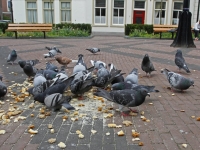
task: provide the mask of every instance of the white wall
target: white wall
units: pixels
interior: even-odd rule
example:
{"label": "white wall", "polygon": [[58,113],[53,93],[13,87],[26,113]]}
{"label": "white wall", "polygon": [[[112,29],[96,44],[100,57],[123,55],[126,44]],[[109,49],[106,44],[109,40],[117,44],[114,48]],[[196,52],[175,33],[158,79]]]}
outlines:
{"label": "white wall", "polygon": [[12,0],[13,6],[13,19],[14,23],[25,23],[26,21],[26,12],[25,7],[26,9],[24,0],[14,0],[13,2]]}

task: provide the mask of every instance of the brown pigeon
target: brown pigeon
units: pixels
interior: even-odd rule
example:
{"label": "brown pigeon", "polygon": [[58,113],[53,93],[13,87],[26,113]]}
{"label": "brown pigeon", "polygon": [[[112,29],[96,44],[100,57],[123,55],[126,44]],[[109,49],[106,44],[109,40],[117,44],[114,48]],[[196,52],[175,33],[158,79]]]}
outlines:
{"label": "brown pigeon", "polygon": [[68,64],[72,62],[79,62],[77,60],[73,60],[66,57],[59,56],[55,56],[55,58],[59,64],[64,65],[66,68]]}

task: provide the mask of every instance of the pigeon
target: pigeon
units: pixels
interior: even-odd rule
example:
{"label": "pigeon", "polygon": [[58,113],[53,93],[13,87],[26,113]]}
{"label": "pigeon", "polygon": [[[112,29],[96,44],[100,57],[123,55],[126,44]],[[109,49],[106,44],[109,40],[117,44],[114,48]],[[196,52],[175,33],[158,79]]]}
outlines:
{"label": "pigeon", "polygon": [[65,90],[69,87],[74,78],[75,75],[73,75],[71,76],[65,80],[61,82],[56,84],[49,87],[42,93],[35,95],[34,96],[34,100],[40,102],[40,103],[44,103],[44,100],[47,95],[52,95],[50,94],[58,93],[63,94]]}
{"label": "pigeon", "polygon": [[44,74],[42,74],[40,72],[36,73],[36,74],[33,81],[33,86],[35,87],[43,83],[44,82],[46,82],[46,78],[42,75]]}
{"label": "pigeon", "polygon": [[24,73],[30,78],[30,77],[34,77],[36,75],[37,69],[33,67],[30,63],[26,63],[26,64],[23,69]]}
{"label": "pigeon", "polygon": [[[112,82],[110,83],[113,84],[121,82],[124,82],[124,77],[122,76],[126,73],[121,73],[120,75],[116,76]],[[116,70],[117,70],[115,66],[112,64],[108,64],[109,68],[110,66],[110,71],[109,71],[110,73],[113,69]]]}
{"label": "pigeon", "polygon": [[91,63],[93,67],[94,65],[94,69],[98,69],[97,70],[99,69],[99,64],[102,63],[105,68],[107,67],[106,63],[102,62],[103,61],[98,61],[90,60]]}
{"label": "pigeon", "polygon": [[71,83],[70,88],[72,93],[77,95],[81,95],[81,97],[83,93],[84,95],[84,93],[89,91],[92,87],[94,84],[94,80],[91,76],[91,72],[87,73],[87,74],[84,72],[80,72],[82,71],[78,72],[74,78],[74,79]]}
{"label": "pigeon", "polygon": [[[134,90],[130,89],[121,90],[111,91],[109,92],[103,89],[98,88],[96,93],[94,93],[94,95],[102,97],[108,100],[109,101],[119,104],[119,108],[121,112],[124,107],[125,107],[129,108],[132,112],[137,112],[133,110],[128,107],[135,107],[140,105],[144,102],[147,95],[150,96],[150,94],[146,89],[142,88],[138,90]],[[122,111],[122,115],[126,115],[128,114],[124,114]]]}
{"label": "pigeon", "polygon": [[54,46],[55,47],[46,47],[48,46],[44,47],[49,50],[50,52],[50,50],[54,50],[58,52],[56,53],[62,53],[59,49]]}
{"label": "pigeon", "polygon": [[7,93],[7,87],[2,81],[3,77],[1,75],[0,77],[0,98],[3,98]]}
{"label": "pigeon", "polygon": [[51,57],[49,58],[56,56],[54,55],[58,55],[58,53],[62,53],[60,50],[55,47],[52,48],[52,50],[51,48],[47,54],[42,54],[44,55],[44,59],[45,58]]}
{"label": "pigeon", "polygon": [[160,72],[163,73],[166,77],[171,86],[171,90],[175,89],[183,91],[183,90],[187,90],[190,86],[194,86],[194,81],[192,79],[188,78],[185,77],[179,74],[172,72],[165,68],[166,69],[164,69]]}
{"label": "pigeon", "polygon": [[31,66],[35,66],[36,64],[40,63],[38,59],[34,59],[36,60],[25,60],[27,61],[23,60],[19,60],[18,63],[22,69],[26,64],[27,62],[31,64]]}
{"label": "pigeon", "polygon": [[100,50],[99,48],[88,48],[85,50],[87,50],[94,54],[101,51]]}
{"label": "pigeon", "polygon": [[66,70],[64,66],[61,66],[60,69],[61,70],[57,73],[61,73],[64,74],[68,76]]}
{"label": "pigeon", "polygon": [[57,74],[58,73],[52,70],[44,70],[43,73],[44,77],[48,80],[51,80],[56,77]]}
{"label": "pigeon", "polygon": [[72,98],[68,96],[64,97],[62,94],[58,93],[54,93],[54,94],[49,95],[45,97],[44,102],[44,103],[47,107],[51,109],[53,108],[54,111],[56,111],[60,110],[62,106],[69,110],[74,110],[75,108],[69,104],[69,103],[71,99]]}
{"label": "pigeon", "polygon": [[59,56],[55,56],[55,58],[59,64],[64,65],[66,67],[69,63],[74,62],[79,62],[77,60],[73,60],[66,57]]}
{"label": "pigeon", "polygon": [[185,61],[185,60],[182,55],[182,51],[178,49],[175,56],[175,63],[178,67],[180,72],[181,69],[183,69],[188,73],[190,73],[190,71]]}
{"label": "pigeon", "polygon": [[130,89],[137,90],[141,88],[143,88],[147,90],[149,92],[147,93],[155,92],[159,92],[159,90],[154,90],[155,86],[149,86],[141,85],[133,84],[125,82],[118,82],[120,83],[116,83],[111,86],[111,90],[121,90]]}
{"label": "pigeon", "polygon": [[11,62],[12,66],[14,62],[17,58],[17,54],[16,50],[12,50],[10,54],[8,55],[7,62]]}
{"label": "pigeon", "polygon": [[128,74],[124,80],[125,82],[133,84],[138,84],[138,69],[134,68],[130,73],[129,76]]}
{"label": "pigeon", "polygon": [[145,55],[142,61],[141,67],[144,72],[146,72],[146,77],[149,72],[149,78],[150,76],[152,71],[156,71],[153,65],[153,64],[150,59],[148,55],[149,54],[145,54]]}
{"label": "pigeon", "polygon": [[78,73],[76,72],[87,70],[86,64],[84,63],[83,56],[84,55],[80,54],[78,56],[79,58],[77,63],[74,67],[73,69],[73,73]]}
{"label": "pigeon", "polygon": [[46,70],[52,70],[56,72],[58,72],[58,67],[54,65],[50,62],[47,62],[46,65]]}

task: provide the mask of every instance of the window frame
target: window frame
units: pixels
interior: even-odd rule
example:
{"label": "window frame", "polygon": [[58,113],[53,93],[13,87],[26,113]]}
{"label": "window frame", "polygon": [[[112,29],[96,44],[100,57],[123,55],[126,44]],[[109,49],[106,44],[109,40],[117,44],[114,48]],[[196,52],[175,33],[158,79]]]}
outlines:
{"label": "window frame", "polygon": [[[107,14],[108,8],[107,9],[108,5],[108,3],[107,5],[108,1],[109,0],[105,0],[105,7],[96,7],[96,0],[94,0],[93,9],[94,7],[93,12],[93,22],[94,26],[107,26],[108,24],[108,12]],[[96,8],[100,8],[100,10],[101,12],[101,9],[105,9],[105,23],[97,23],[95,22],[96,12]],[[100,17],[101,19],[101,16]]]}
{"label": "window frame", "polygon": [[180,18],[176,18],[177,22],[177,24],[173,24],[174,19],[173,16],[174,11],[177,11],[179,16],[180,11],[182,11],[183,9],[184,8],[180,9],[174,9],[175,3],[182,3],[182,7],[183,5],[183,1],[173,1],[172,13],[171,22],[172,25],[178,25],[179,19]]}
{"label": "window frame", "polygon": [[[25,3],[26,1],[26,6],[25,4],[26,10],[25,9],[26,12],[26,22],[29,23],[38,23],[38,11],[37,4],[37,0],[26,0]],[[36,18],[37,16],[36,22],[28,22],[28,10],[36,10]],[[32,9],[28,8],[28,4],[29,2],[36,3],[36,8]]]}
{"label": "window frame", "polygon": [[[119,10],[123,8],[121,7],[114,7],[114,1],[116,0],[112,0],[112,8],[111,12],[112,10],[111,16],[112,14],[111,19],[112,17],[111,22],[112,26],[124,26],[125,24],[125,18],[126,14],[125,16],[125,11],[126,7],[125,9],[126,4],[126,0],[124,0],[124,4],[123,11],[124,9],[123,14],[123,24],[119,24],[119,16],[120,18],[119,14]],[[113,22],[114,16],[114,9],[118,9],[118,24],[116,24]]]}
{"label": "window frame", "polygon": [[[156,9],[156,4],[157,2],[160,3],[162,2],[160,1],[154,1],[154,5],[153,9],[154,13],[153,18],[153,24],[155,24],[155,15],[156,17],[155,11],[157,11],[161,10],[161,9]],[[166,19],[167,19],[166,15],[167,7],[167,1],[163,1],[162,3],[165,3],[165,9],[163,9],[162,7],[162,11],[165,11],[165,15],[164,22],[162,23],[161,21],[161,25],[162,24],[166,24]],[[160,24],[160,16],[159,19],[159,23],[157,24]],[[159,13],[159,15],[160,15],[160,14]],[[162,17],[161,16],[161,18],[162,18]]]}
{"label": "window frame", "polygon": [[[59,2],[60,6],[60,23],[71,23],[72,21],[72,1],[70,0],[60,0],[60,3]],[[62,21],[62,11],[65,10],[70,10],[71,14],[70,12],[70,21]],[[69,2],[70,4],[70,9],[62,9],[62,5],[61,4],[63,3],[67,2],[65,3]]]}
{"label": "window frame", "polygon": [[[42,7],[43,11],[42,9],[43,13],[43,23],[47,23],[45,21],[45,15],[44,11],[46,10],[50,10],[51,12],[51,8],[49,9],[44,8],[46,2],[50,3],[51,2],[48,0],[43,0],[42,4],[43,6]],[[54,10],[55,6],[54,6],[55,5],[54,0],[52,0],[51,4],[52,2],[53,5],[52,5],[53,7],[52,6],[53,14],[53,23],[51,22],[46,24],[54,24],[55,20],[55,11]]]}

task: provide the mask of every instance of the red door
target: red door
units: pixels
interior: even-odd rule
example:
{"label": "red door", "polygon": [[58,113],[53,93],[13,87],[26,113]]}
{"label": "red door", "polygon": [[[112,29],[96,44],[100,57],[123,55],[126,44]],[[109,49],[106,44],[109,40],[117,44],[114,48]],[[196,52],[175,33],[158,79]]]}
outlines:
{"label": "red door", "polygon": [[138,10],[134,10],[133,13],[133,24],[144,24],[145,11]]}

